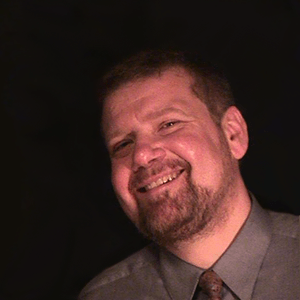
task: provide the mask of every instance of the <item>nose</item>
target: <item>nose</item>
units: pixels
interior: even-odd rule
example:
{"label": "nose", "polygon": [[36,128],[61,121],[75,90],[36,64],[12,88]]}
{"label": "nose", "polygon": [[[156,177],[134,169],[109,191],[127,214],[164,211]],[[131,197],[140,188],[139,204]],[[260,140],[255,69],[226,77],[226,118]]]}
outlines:
{"label": "nose", "polygon": [[135,173],[140,167],[148,168],[152,166],[152,164],[158,161],[162,161],[165,157],[166,153],[162,146],[161,145],[157,145],[154,141],[147,140],[143,140],[143,141],[136,142],[132,160],[132,168]]}

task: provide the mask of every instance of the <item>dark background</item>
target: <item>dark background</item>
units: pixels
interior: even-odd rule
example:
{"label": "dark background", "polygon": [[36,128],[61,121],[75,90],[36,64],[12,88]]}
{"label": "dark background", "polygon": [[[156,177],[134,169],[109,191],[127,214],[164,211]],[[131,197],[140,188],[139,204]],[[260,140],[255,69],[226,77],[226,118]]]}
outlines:
{"label": "dark background", "polygon": [[104,268],[122,259],[146,243],[123,215],[114,197],[110,183],[108,158],[99,136],[99,120],[95,86],[96,78],[112,63],[137,50],[155,47],[179,47],[198,51],[202,56],[225,69],[231,82],[238,103],[248,123],[250,134],[250,148],[242,164],[242,171],[247,185],[264,207],[299,215],[299,197],[296,193],[298,182],[298,145],[300,40],[299,36],[300,4],[299,0],[253,0],[165,1],[161,0],[143,1],[91,0],[31,1],[11,0],[0,3],[1,123],[1,204],[0,223],[1,233],[0,300],[25,299],[35,300],[58,299],[75,299],[80,289],[94,276]]}

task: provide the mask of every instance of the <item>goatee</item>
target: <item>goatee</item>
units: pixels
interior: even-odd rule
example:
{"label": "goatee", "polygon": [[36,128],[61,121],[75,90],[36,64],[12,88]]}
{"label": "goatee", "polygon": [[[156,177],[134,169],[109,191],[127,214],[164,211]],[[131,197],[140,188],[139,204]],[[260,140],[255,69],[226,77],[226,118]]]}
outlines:
{"label": "goatee", "polygon": [[[220,174],[216,174],[216,180],[219,178],[217,186],[210,188],[193,182],[192,175],[192,166],[186,160],[180,159],[168,159],[161,162],[156,162],[150,169],[142,168],[130,179],[129,188],[135,197],[138,207],[138,220],[136,220],[136,225],[141,232],[148,238],[163,246],[174,246],[181,241],[189,241],[196,237],[209,235],[218,226],[225,222],[229,214],[229,206],[227,202],[230,198],[233,190],[236,166],[236,162],[234,161],[224,134],[220,130],[219,135],[220,140],[221,166]],[[146,193],[140,198],[141,194],[133,192],[137,191],[139,186],[153,176],[160,174],[167,173],[168,169],[171,172],[177,171],[179,175],[175,180],[175,189],[166,189],[160,195],[153,197]]]}
{"label": "goatee", "polygon": [[[139,218],[137,226],[143,235],[163,246],[174,245],[178,242],[190,240],[194,237],[200,234],[206,234],[214,227],[214,223],[219,222],[226,219],[226,211],[221,209],[223,201],[232,184],[232,180],[228,164],[223,161],[223,171],[221,183],[219,187],[216,191],[194,184],[191,179],[191,168],[190,164],[184,161],[173,160],[166,163],[169,167],[179,166],[184,168],[184,172],[180,176],[185,177],[174,179],[184,181],[181,187],[175,192],[171,190],[167,190],[156,197],[143,197],[143,200],[136,198],[139,209]],[[158,167],[161,172],[162,167]],[[155,174],[155,170],[150,172]]]}

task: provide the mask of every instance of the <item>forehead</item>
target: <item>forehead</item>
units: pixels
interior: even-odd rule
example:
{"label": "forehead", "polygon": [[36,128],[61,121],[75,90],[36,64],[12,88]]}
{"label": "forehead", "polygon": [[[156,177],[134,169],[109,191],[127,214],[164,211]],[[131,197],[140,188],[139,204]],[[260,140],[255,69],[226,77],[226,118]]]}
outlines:
{"label": "forehead", "polygon": [[159,97],[162,102],[166,94],[171,97],[179,92],[191,93],[194,81],[191,75],[187,71],[182,68],[177,67],[175,68],[171,68],[159,74],[144,78],[138,79],[120,86],[117,90],[108,95],[104,102],[103,110],[106,114],[108,112],[116,114],[122,109],[122,104],[135,104],[141,103],[150,99],[152,100]]}
{"label": "forehead", "polygon": [[[130,114],[140,120],[144,120],[156,117],[165,113],[178,111],[183,107],[185,111],[192,110],[201,103],[203,104],[192,90],[194,79],[187,71],[182,68],[171,68],[158,75],[137,80],[125,84],[109,95],[104,102],[102,121],[105,134],[118,124],[120,126],[127,124],[121,124],[124,117]],[[127,122],[131,120],[127,118]]]}

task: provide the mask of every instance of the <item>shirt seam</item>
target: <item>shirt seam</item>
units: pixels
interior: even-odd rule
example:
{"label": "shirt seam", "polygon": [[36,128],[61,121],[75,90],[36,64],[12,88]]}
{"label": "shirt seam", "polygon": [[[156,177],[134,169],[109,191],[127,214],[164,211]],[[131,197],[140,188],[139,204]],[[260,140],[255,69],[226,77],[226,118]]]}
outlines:
{"label": "shirt seam", "polygon": [[104,278],[103,278],[101,283],[97,286],[102,286],[119,280],[127,277],[136,272],[136,271],[148,266],[151,265],[151,262],[143,262],[135,266],[130,270],[123,271],[119,271],[117,274],[107,275],[103,274]]}

